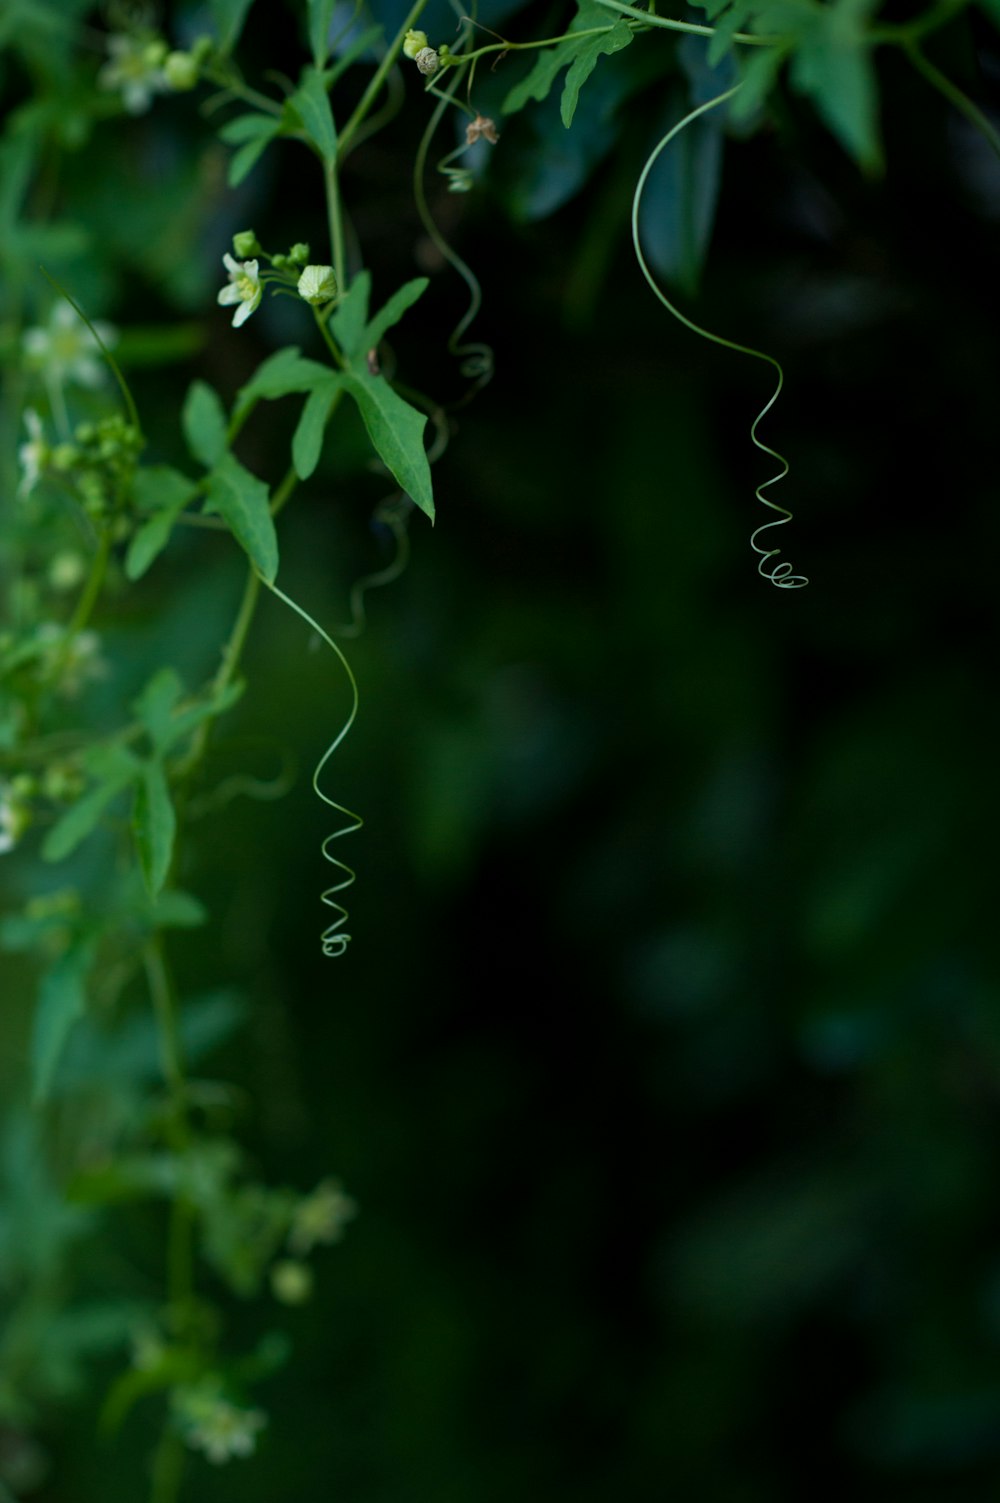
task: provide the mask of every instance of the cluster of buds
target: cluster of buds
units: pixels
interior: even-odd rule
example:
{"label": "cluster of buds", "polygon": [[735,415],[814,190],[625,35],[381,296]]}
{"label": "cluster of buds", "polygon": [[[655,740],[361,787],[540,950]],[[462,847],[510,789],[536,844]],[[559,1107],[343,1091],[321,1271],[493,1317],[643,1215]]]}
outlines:
{"label": "cluster of buds", "polygon": [[171,50],[163,39],[151,35],[123,32],[110,35],[107,43],[109,59],[98,73],[98,86],[106,90],[120,93],[126,112],[136,115],[145,112],[158,94],[188,91],[196,87],[200,79],[202,67],[215,48],[210,37],[199,38],[190,51]]}
{"label": "cluster of buds", "polygon": [[402,49],[404,56],[415,62],[418,69],[424,76],[430,76],[438,72],[443,63],[447,61],[447,47],[437,50],[429,45],[426,31],[410,29],[405,35]]}
{"label": "cluster of buds", "polygon": [[[302,241],[294,244],[287,253],[269,254],[263,250],[253,230],[238,232],[233,238],[234,255],[227,253],[222,258],[228,274],[228,284],[219,291],[217,299],[221,306],[234,306],[233,327],[240,327],[260,305],[266,280],[272,280],[287,286],[293,283],[299,296],[306,302],[315,307],[329,304],[338,296],[337,278],[331,265],[310,263],[310,246]],[[261,258],[270,263],[271,271],[260,271]]]}

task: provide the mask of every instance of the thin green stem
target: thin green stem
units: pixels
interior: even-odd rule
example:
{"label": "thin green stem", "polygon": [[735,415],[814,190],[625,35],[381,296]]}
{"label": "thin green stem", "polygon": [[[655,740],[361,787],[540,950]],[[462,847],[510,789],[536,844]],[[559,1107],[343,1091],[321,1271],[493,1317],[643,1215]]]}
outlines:
{"label": "thin green stem", "polygon": [[339,188],[337,159],[333,158],[325,164],[324,177],[330,242],[333,265],[338,291],[342,292],[345,288],[346,272],[346,262],[342,208]]}
{"label": "thin green stem", "polygon": [[358,129],[367,116],[387,76],[399,55],[407,32],[413,28],[426,6],[428,0],[416,0],[390,45],[357,106],[340,134],[339,143],[339,158],[343,160]]}
{"label": "thin green stem", "polygon": [[970,0],[939,0],[939,3],[923,14],[906,23],[888,23],[870,28],[868,38],[871,42],[897,44],[905,46],[907,42],[918,40],[945,25],[967,8]]}
{"label": "thin green stem", "polygon": [[100,534],[96,552],[92,561],[89,573],[83,589],[67,628],[67,641],[83,630],[89,620],[102,588],[105,579],[111,551],[111,540],[110,531],[106,529]]}
{"label": "thin green stem", "polygon": [[[712,38],[715,34],[715,28],[675,20],[640,10],[619,0],[596,0],[600,5],[651,27],[660,28]],[[772,47],[785,44],[788,39],[780,35],[766,36],[757,36],[749,33],[737,32],[732,35],[731,40],[744,45]]]}
{"label": "thin green stem", "polygon": [[150,1503],[175,1503],[180,1494],[185,1458],[185,1449],[183,1441],[176,1431],[166,1424],[153,1458]]}
{"label": "thin green stem", "polygon": [[903,41],[903,49],[913,65],[934,88],[975,127],[980,130],[996,154],[1000,157],[1000,134],[980,109],[956,84],[940,71],[923,55],[915,41]]}
{"label": "thin green stem", "polygon": [[496,43],[488,44],[469,53],[449,53],[442,61],[446,66],[465,65],[489,54],[536,49],[555,45],[568,40],[583,39],[590,36],[606,34],[614,29],[612,24],[606,26],[583,29],[540,40],[518,43],[504,40]]}

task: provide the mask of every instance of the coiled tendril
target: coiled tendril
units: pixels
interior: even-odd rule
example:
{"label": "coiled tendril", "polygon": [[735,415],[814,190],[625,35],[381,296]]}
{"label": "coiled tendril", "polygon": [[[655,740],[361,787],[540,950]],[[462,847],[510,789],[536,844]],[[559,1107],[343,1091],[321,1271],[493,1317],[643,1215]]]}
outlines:
{"label": "coiled tendril", "polygon": [[782,552],[778,547],[766,548],[758,540],[767,530],[784,525],[792,519],[792,513],[765,495],[766,491],[783,479],[789,472],[788,460],[758,437],[759,425],[776,402],[783,388],[784,376],[781,364],[769,354],[735,342],[705,329],[684,315],[666,296],[655,279],[642,251],[639,233],[639,211],[642,194],[650,172],[663,151],[678,134],[699,117],[733,97],[742,85],[738,84],[693,109],[667,132],[650,154],[639,177],[633,197],[631,222],[634,250],[642,273],[657,298],[676,319],[693,332],[714,343],[765,362],[775,370],[777,379],[774,390],[755,418],[750,429],[750,436],[755,446],[782,466],[779,471],[756,487],[756,499],[779,516],[763,523],[754,530],[750,538],[751,547],[759,555],[758,574],[778,588],[791,589],[803,587],[809,582],[806,576],[795,573],[790,561],[774,562]]}
{"label": "coiled tendril", "polygon": [[328,834],[321,843],[323,857],[342,875],[342,879],[324,890],[320,898],[337,916],[322,933],[321,942],[324,956],[339,958],[346,950],[352,936],[343,928],[349,921],[348,909],[336,897],[355,882],[355,871],[332,853],[330,848],[333,842],[360,829],[364,823],[360,817],[327,795],[320,784],[320,777],[327,763],[346,738],[356,718],[359,702],[357,684],[349,664],[342,650],[329,634],[298,604],[274,584],[268,583],[270,590],[314,630],[337,656],[347,676],[351,693],[350,709],[342,726],[317,763],[312,778],[312,788],[321,801],[346,819],[347,823]]}
{"label": "coiled tendril", "polygon": [[[431,215],[423,184],[431,142],[445,112],[452,103],[462,77],[462,70],[455,70],[454,76],[445,89],[431,88],[438,101],[418,146],[414,164],[414,197],[419,217],[426,233],[439,253],[465,281],[471,297],[467,308],[447,340],[448,351],[459,360],[460,375],[473,384],[461,402],[467,401],[491,379],[494,367],[493,349],[488,344],[474,341],[463,343],[466,333],[481,309],[482,297],[480,284],[473,271],[445,238]],[[438,171],[450,179],[450,186],[461,191],[472,186],[473,178],[468,169],[449,165],[468,151],[469,146],[461,146],[445,154],[438,165]],[[468,34],[466,30],[461,33],[458,46],[464,46]]]}

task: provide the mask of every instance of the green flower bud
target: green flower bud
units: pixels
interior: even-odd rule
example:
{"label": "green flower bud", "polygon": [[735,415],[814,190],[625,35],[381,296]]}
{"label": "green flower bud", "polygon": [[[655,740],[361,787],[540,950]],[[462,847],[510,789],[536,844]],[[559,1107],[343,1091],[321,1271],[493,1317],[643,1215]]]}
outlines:
{"label": "green flower bud", "polygon": [[297,1305],[305,1303],[312,1295],[314,1280],[312,1270],[304,1263],[290,1259],[278,1261],[272,1268],[270,1278],[272,1291],[276,1299],[287,1305]]}
{"label": "green flower bud", "polygon": [[211,57],[215,50],[215,41],[210,35],[201,35],[195,41],[191,49],[191,54],[195,62],[200,65],[205,63]]}
{"label": "green flower bud", "polygon": [[298,294],[307,302],[315,306],[328,302],[337,295],[337,283],[333,268],[327,265],[308,265],[302,272],[297,285]]}
{"label": "green flower bud", "polygon": [[272,266],[277,270],[285,270],[290,264],[288,256],[280,253],[273,256],[271,259]]}
{"label": "green flower bud", "polygon": [[194,88],[199,81],[200,71],[198,63],[191,54],[181,51],[173,51],[168,54],[163,66],[164,75],[170,88],[179,92],[188,91]]}
{"label": "green flower bud", "polygon": [[160,38],[147,44],[144,48],[142,54],[142,61],[147,69],[154,70],[161,67],[168,53],[167,43]]}
{"label": "green flower bud", "polygon": [[428,37],[425,31],[411,29],[405,35],[402,49],[404,56],[410,60],[415,60],[419,52],[428,47]]}
{"label": "green flower bud", "polygon": [[63,592],[75,589],[82,583],[86,570],[84,559],[79,553],[66,551],[57,554],[51,561],[48,571],[48,581],[51,588],[59,592]]}
{"label": "green flower bud", "polygon": [[303,242],[298,242],[291,247],[288,256],[289,261],[301,265],[305,265],[309,260],[310,252],[310,248],[308,244]]}
{"label": "green flower bud", "polygon": [[252,229],[236,233],[233,237],[234,252],[237,258],[244,260],[263,254],[255,233]]}
{"label": "green flower bud", "polygon": [[63,443],[56,446],[51,452],[51,464],[56,470],[65,473],[72,469],[78,462],[80,458],[80,453],[77,447],[70,443]]}

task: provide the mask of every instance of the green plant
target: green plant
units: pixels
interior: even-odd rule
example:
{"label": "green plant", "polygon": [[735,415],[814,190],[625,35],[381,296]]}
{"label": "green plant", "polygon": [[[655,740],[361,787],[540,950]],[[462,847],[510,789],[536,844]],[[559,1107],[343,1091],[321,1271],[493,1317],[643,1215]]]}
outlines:
{"label": "green plant", "polygon": [[[332,797],[337,751],[354,720],[359,696],[337,636],[281,586],[278,520],[327,459],[333,435],[345,430],[358,474],[374,461],[397,491],[377,505],[391,542],[389,558],[354,588],[351,629],[361,627],[363,589],[394,579],[405,562],[410,511],[434,517],[431,471],[449,436],[445,407],[396,379],[385,338],[428,293],[427,277],[410,278],[372,312],[373,280],[342,192],[343,165],[377,130],[389,130],[405,89],[433,96],[415,155],[417,205],[430,239],[469,285],[470,307],[443,341],[458,359],[467,394],[490,376],[489,349],[467,341],[480,302],[476,277],[437,227],[424,180],[436,130],[454,114],[458,133],[437,166],[457,196],[489,181],[491,153],[502,163],[506,120],[533,109],[543,118],[535,175],[544,177],[553,132],[585,126],[580,158],[558,168],[577,187],[622,137],[629,104],[666,80],[685,102],[645,154],[632,201],[632,234],[641,269],[662,303],[692,331],[772,365],[779,383],[750,428],[755,445],[787,466],[757,435],[784,379],[777,359],[702,329],[664,294],[643,235],[643,202],[659,163],[675,152],[673,246],[658,270],[690,292],[708,243],[725,123],[745,133],[787,105],[785,78],[865,173],[881,172],[875,49],[899,48],[925,79],[995,138],[980,112],[921,51],[923,40],[958,17],[960,6],[940,4],[908,24],[880,24],[871,5],[706,5],[708,26],[609,0],[583,0],[559,32],[535,39],[512,10],[460,22],[449,43],[422,28],[424,0],[386,26],[335,13],[332,0],[310,0],[301,72],[271,94],[248,82],[233,60],[251,5],[215,0],[215,32],[174,49],[141,13],[112,11],[107,33],[95,28],[89,5],[6,7],[13,103],[3,147],[4,319],[9,384],[3,417],[10,519],[3,547],[11,615],[0,644],[0,842],[25,856],[22,901],[5,917],[1,939],[30,1002],[28,1103],[8,1115],[0,1273],[12,1313],[0,1341],[0,1415],[23,1433],[76,1386],[94,1355],[130,1353],[101,1410],[111,1433],[140,1401],[159,1400],[164,1424],[151,1471],[154,1503],[180,1496],[185,1453],[198,1449],[214,1464],[251,1453],[266,1420],[255,1389],[286,1360],[286,1343],[269,1332],[248,1352],[227,1345],[225,1299],[272,1296],[288,1306],[309,1297],[315,1248],[339,1238],[355,1207],[334,1179],[304,1193],[261,1183],[235,1137],[232,1095],[191,1070],[241,1023],[243,1007],[227,993],[180,995],[171,954],[186,932],[215,921],[181,881],[197,817],[261,780],[216,770],[215,727],[241,700],[243,653],[267,591],[321,637],[346,675],[349,706],[315,772],[316,793],[345,820],[322,844],[338,878],[323,896],[334,914],[320,941],[327,956],[343,955],[349,938],[341,895],[354,876],[330,846],[361,823]],[[289,299],[297,329],[227,393],[196,375],[181,401],[151,413],[139,390],[142,370],[194,356],[206,300],[195,241],[208,208],[196,180],[179,168],[164,219],[140,204],[103,244],[110,212],[73,185],[69,164],[92,159],[99,175],[121,167],[123,119],[193,97],[200,129],[232,149],[226,177],[235,190],[279,142],[302,149],[329,242],[314,254],[293,222],[276,251],[244,228],[222,254],[227,282],[214,294],[239,330],[273,297]],[[118,620],[166,568],[197,570],[222,533],[245,556],[243,586],[214,671],[181,674],[155,639],[141,655]],[[98,1299],[71,1278],[75,1250],[133,1202],[167,1207],[165,1291]],[[171,295],[174,321],[115,330],[94,315],[115,309],[136,264]],[[261,412],[289,397],[298,407],[282,458],[260,475],[242,447]],[[751,532],[761,574],[786,589],[806,581],[758,539],[791,515],[764,494],[772,478],[756,496],[780,515]],[[193,656],[200,670],[219,645],[206,621]],[[542,115],[563,73],[557,114]]]}

